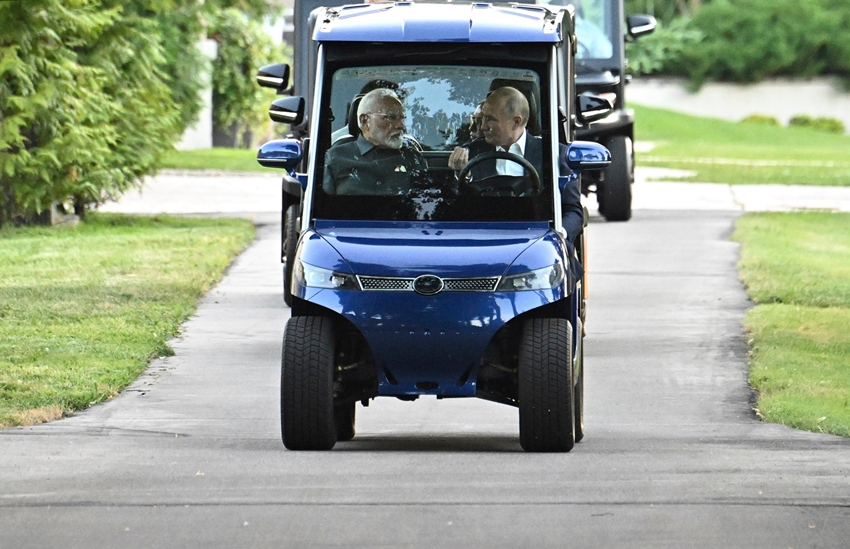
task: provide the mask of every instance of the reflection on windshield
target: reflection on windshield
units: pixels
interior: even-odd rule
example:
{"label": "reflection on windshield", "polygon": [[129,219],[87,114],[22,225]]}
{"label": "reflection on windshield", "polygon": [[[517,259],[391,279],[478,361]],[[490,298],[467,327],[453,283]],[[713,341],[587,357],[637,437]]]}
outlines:
{"label": "reflection on windshield", "polygon": [[[421,220],[468,221],[538,220],[551,218],[551,194],[544,191],[544,166],[539,136],[542,130],[540,79],[536,71],[502,67],[452,66],[401,66],[344,67],[332,73],[329,115],[323,122],[331,125],[320,131],[319,158],[320,189],[315,191],[314,216],[327,219]],[[533,174],[511,159],[483,158],[486,150],[497,152],[495,145],[486,146],[482,137],[472,143],[471,126],[473,115],[481,116],[480,104],[495,90],[508,87],[528,104],[527,129],[528,141],[535,140],[538,161],[533,164],[520,153],[517,158],[533,169]],[[467,162],[477,159],[479,168],[463,173],[463,162],[450,166],[449,159],[456,146],[474,151]],[[495,168],[498,162],[521,166],[516,169]]]}

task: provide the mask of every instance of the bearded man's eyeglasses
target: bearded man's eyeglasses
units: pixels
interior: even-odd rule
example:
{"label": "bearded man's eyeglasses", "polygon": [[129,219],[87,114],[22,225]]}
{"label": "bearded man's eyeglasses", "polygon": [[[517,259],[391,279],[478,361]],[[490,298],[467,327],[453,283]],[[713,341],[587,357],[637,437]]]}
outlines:
{"label": "bearded man's eyeglasses", "polygon": [[393,123],[405,120],[407,116],[404,114],[399,114],[393,113],[395,114],[375,113],[365,113],[369,116],[380,116],[385,120]]}

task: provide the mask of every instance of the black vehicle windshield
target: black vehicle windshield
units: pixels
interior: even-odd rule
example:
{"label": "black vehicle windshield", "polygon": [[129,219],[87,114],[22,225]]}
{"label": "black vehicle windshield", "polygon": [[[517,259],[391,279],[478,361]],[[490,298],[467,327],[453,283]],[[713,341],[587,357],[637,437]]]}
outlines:
{"label": "black vehicle windshield", "polygon": [[537,0],[537,3],[555,6],[572,4],[576,11],[575,25],[578,44],[576,59],[580,61],[593,60],[608,60],[614,57],[614,44],[617,38],[618,29],[615,23],[617,14],[612,13],[613,6],[611,0]]}
{"label": "black vehicle windshield", "polygon": [[[545,125],[541,100],[542,84],[539,72],[523,68],[484,65],[462,65],[396,64],[334,68],[327,72],[324,116],[319,131],[313,213],[315,218],[420,221],[538,221],[552,219],[552,175],[550,145],[542,146]],[[495,90],[505,87],[517,89],[528,103],[527,147],[543,147],[539,163],[524,166],[510,160],[486,159],[464,175],[449,159],[456,147],[467,147],[470,160],[494,149],[478,130],[482,102]],[[486,173],[485,169],[501,161],[501,169]]]}

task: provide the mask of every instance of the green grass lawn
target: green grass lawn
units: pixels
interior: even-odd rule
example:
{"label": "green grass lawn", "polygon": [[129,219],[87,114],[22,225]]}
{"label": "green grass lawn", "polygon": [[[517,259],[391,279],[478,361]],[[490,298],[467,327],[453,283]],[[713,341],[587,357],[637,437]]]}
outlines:
{"label": "green grass lawn", "polygon": [[260,166],[256,161],[257,149],[250,149],[213,148],[204,150],[172,151],[166,155],[162,168],[166,169],[187,170],[208,170],[242,172],[269,172],[274,170]]}
{"label": "green grass lawn", "polygon": [[114,396],[143,372],[152,357],[172,354],[167,342],[195,309],[197,301],[220,277],[235,256],[253,239],[254,227],[245,219],[196,219],[165,217],[137,217],[93,213],[78,227],[5,229],[0,232],[0,427],[37,423],[59,418]]}
{"label": "green grass lawn", "polygon": [[648,152],[635,154],[638,166],[655,166],[697,171],[691,181],[737,184],[782,184],[850,186],[850,136],[827,133],[806,128],[787,128],[691,116],[666,110],[634,105],[636,114],[635,140],[655,143],[655,148]]}
{"label": "green grass lawn", "polygon": [[751,338],[750,382],[759,393],[757,408],[763,419],[803,429],[850,437],[850,215],[820,212],[750,214],[739,219],[734,238],[742,243],[739,269],[750,296],[758,305],[749,311],[745,319],[745,326]]}

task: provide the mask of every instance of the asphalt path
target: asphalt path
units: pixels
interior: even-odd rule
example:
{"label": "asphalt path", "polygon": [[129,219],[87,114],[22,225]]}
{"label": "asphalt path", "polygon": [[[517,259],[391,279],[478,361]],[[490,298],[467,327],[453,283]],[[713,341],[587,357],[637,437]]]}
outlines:
{"label": "asphalt path", "polygon": [[381,398],[358,410],[357,437],[328,452],[289,452],[280,444],[278,398],[280,341],[288,313],[280,298],[278,186],[271,178],[174,178],[112,208],[139,211],[173,208],[184,213],[250,213],[259,226],[258,240],[235,261],[224,280],[207,295],[172,345],[176,356],[155,360],[139,380],[117,398],[59,422],[0,432],[0,548],[199,547],[411,547],[766,548],[847,547],[850,539],[850,440],[759,422],[752,410],[753,396],[746,382],[747,347],[741,324],[749,303],[736,275],[738,245],[728,240],[735,220],[747,206],[719,186],[701,191],[670,186],[655,197],[652,184],[635,185],[635,215],[629,223],[607,223],[595,217],[590,225],[590,292],[586,347],[586,438],[569,454],[526,454],[519,447],[517,410],[485,401],[421,399],[413,403]]}

